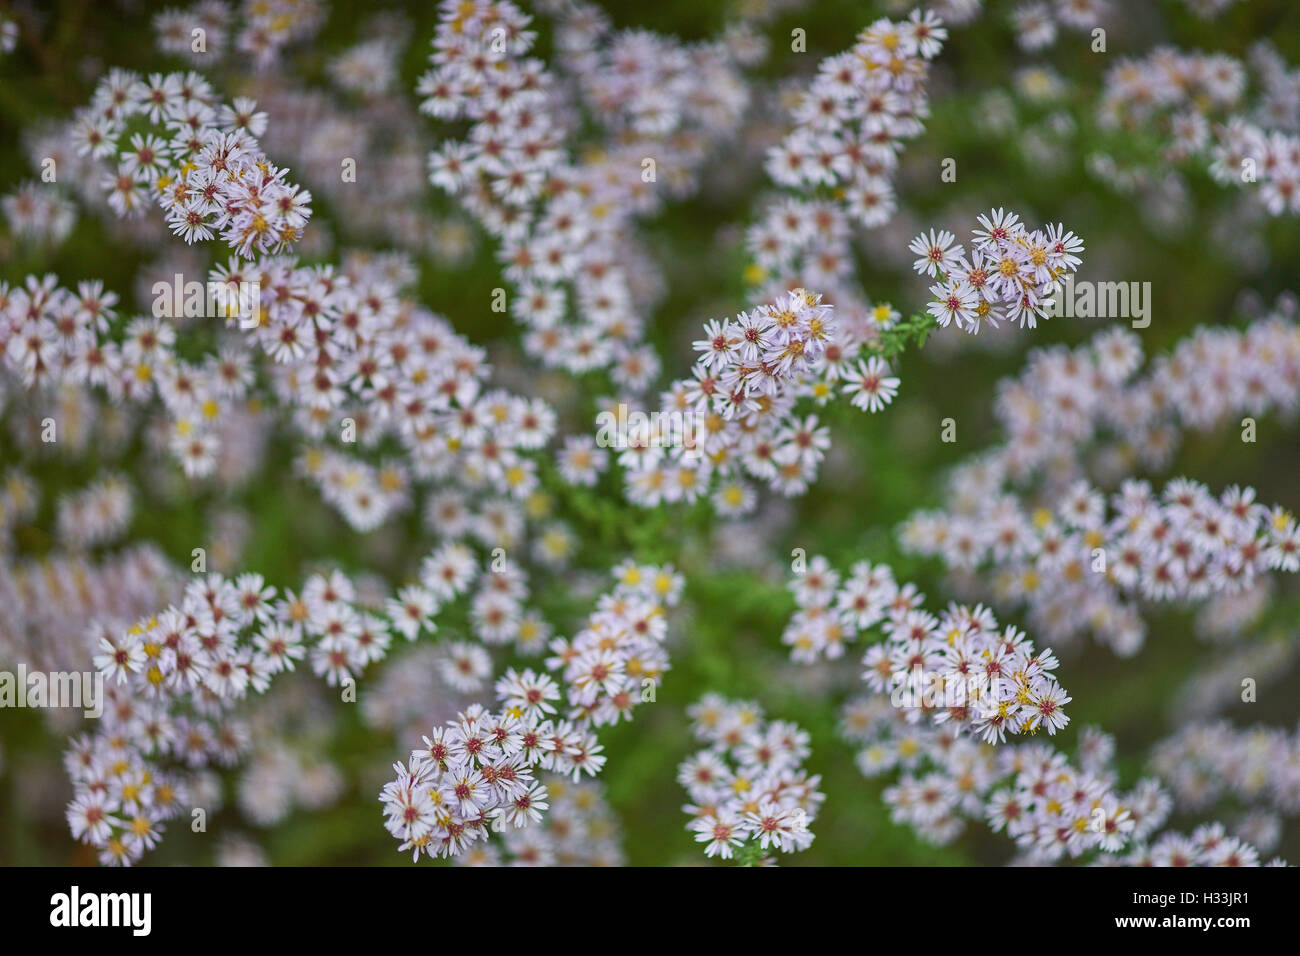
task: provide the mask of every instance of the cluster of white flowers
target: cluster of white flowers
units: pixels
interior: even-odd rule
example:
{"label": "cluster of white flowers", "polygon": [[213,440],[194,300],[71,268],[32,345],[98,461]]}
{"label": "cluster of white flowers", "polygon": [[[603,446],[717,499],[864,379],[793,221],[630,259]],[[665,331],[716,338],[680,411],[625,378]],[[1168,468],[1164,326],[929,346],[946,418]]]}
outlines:
{"label": "cluster of white flowers", "polygon": [[1180,808],[1193,811],[1212,806],[1229,794],[1242,806],[1261,806],[1292,817],[1300,812],[1300,735],[1280,728],[1261,725],[1245,729],[1233,727],[1225,721],[1187,724],[1152,749],[1150,767],[1169,787]]}
{"label": "cluster of white flowers", "polygon": [[16,49],[19,36],[19,30],[16,22],[4,16],[0,16],[0,55],[7,55]]}
{"label": "cluster of white flowers", "polygon": [[134,512],[133,494],[130,484],[121,475],[106,475],[85,488],[64,497],[58,502],[55,523],[60,540],[72,549],[91,547],[115,540],[126,531]]}
{"label": "cluster of white flowers", "polygon": [[817,556],[789,583],[799,607],[782,636],[796,660],[809,663],[824,655],[831,660],[842,656],[845,644],[871,628],[881,626],[884,640],[869,647],[863,658],[863,679],[872,690],[889,695],[892,703],[915,721],[929,715],[936,724],[952,723],[991,744],[1005,741],[1007,735],[1034,734],[1043,728],[1052,736],[1069,722],[1063,707],[1071,700],[1054,676],[1059,663],[1049,648],[1038,652],[1025,633],[1013,626],[1001,627],[992,612],[981,605],[972,608],[951,603],[939,618],[923,610],[924,597],[913,584],[897,585],[889,566],[858,562],[843,580],[824,557]]}
{"label": "cluster of white flowers", "polygon": [[908,249],[919,257],[914,264],[915,271],[940,280],[929,289],[934,300],[927,309],[941,328],[952,324],[974,335],[986,324],[996,328],[1000,320],[1018,322],[1021,328],[1035,328],[1039,318],[1049,319],[1053,305],[1052,295],[1059,290],[1064,278],[1072,274],[1082,262],[1083,242],[1060,224],[1029,231],[1016,214],[999,208],[977,218],[981,228],[974,230],[970,258],[951,232],[931,230],[914,238]]}
{"label": "cluster of white flowers", "polygon": [[895,822],[913,827],[922,838],[937,844],[949,843],[962,833],[967,821],[981,821],[995,832],[1007,832],[1030,862],[1044,864],[1096,850],[1113,853],[1155,831],[1168,815],[1170,801],[1153,781],[1143,781],[1128,795],[1117,794],[1103,759],[1112,742],[1106,736],[1083,734],[1080,767],[1044,743],[1017,743],[994,747],[961,733],[957,726],[913,723],[882,695],[852,699],[844,709],[840,732],[860,749],[855,762],[864,775],[871,777],[897,771],[900,779],[883,794]]}
{"label": "cluster of white flowers", "polygon": [[[1139,337],[1125,329],[1107,330],[1076,349],[1059,347],[1031,352],[1023,373],[1000,384],[996,412],[1007,440],[955,469],[948,479],[945,511],[917,513],[903,529],[904,545],[938,556],[963,575],[989,562],[997,598],[1028,602],[1037,626],[1059,643],[1089,629],[1100,639],[1130,653],[1140,646],[1145,629],[1135,608],[1121,599],[1123,593],[1159,600],[1246,592],[1270,568],[1289,570],[1295,561],[1296,524],[1283,510],[1262,508],[1249,489],[1228,489],[1218,501],[1197,486],[1179,482],[1170,494],[1191,493],[1191,511],[1172,499],[1156,502],[1149,487],[1135,482],[1117,497],[1109,516],[1105,508],[1083,521],[1104,500],[1091,486],[1091,478],[1112,486],[1139,465],[1153,470],[1167,467],[1184,429],[1207,430],[1231,421],[1252,429],[1266,413],[1290,417],[1300,402],[1300,338],[1291,307],[1282,300],[1274,311],[1243,329],[1201,328],[1139,376],[1142,354]],[[1148,540],[1149,533],[1191,532],[1190,520],[1210,522],[1222,539],[1215,545],[1201,534],[1167,581],[1166,545]],[[1136,528],[1119,527],[1135,510],[1156,521]],[[1184,534],[1174,533],[1168,542],[1181,548]],[[1038,508],[1033,501],[1054,502],[1053,507]],[[1220,525],[1224,508],[1234,512]]]}
{"label": "cluster of white flowers", "polygon": [[[523,828],[509,827],[499,831],[500,840],[478,841],[454,859],[458,865],[622,865],[617,820],[604,800],[601,785],[595,780],[574,781],[554,773],[541,773],[538,778],[547,793],[549,807],[544,818],[535,825]],[[430,726],[447,724],[472,704],[472,696],[459,688],[464,686],[462,676],[441,646],[414,645],[393,655],[360,702],[368,725],[397,731],[400,739],[418,741]],[[551,631],[544,620],[527,611],[519,626],[515,649],[526,656],[544,653]],[[482,595],[496,590],[499,571],[483,577]]]}
{"label": "cluster of white flowers", "polygon": [[[63,762],[74,783],[74,795],[65,812],[72,837],[95,848],[103,865],[131,865],[159,843],[167,821],[185,812],[189,791],[180,773],[151,768],[126,741],[125,734],[119,734],[111,745],[86,736],[74,740]],[[105,714],[105,720],[113,720],[124,711],[133,719],[139,719],[136,703],[113,692],[112,703],[122,705]],[[237,746],[237,740],[228,734],[220,742],[227,754]]]}
{"label": "cluster of white flowers", "polygon": [[[1189,836],[1173,831],[1163,833],[1149,844],[1138,841],[1127,854],[1112,859],[1102,858],[1101,863],[1119,866],[1144,867],[1251,867],[1260,865],[1258,848],[1240,838],[1228,835],[1225,827],[1217,822],[1198,826]],[[1285,861],[1278,858],[1268,861],[1267,866],[1286,866]]]}
{"label": "cluster of white flowers", "polygon": [[738,854],[745,856],[747,843],[753,852],[745,862],[771,862],[770,850],[788,853],[806,850],[815,839],[810,827],[823,800],[819,776],[809,774],[801,766],[811,753],[810,735],[791,722],[765,719],[757,703],[734,702],[710,693],[688,709],[695,735],[708,746],[680,763],[677,777],[692,802],[683,809],[692,818],[686,827],[705,848],[705,856],[727,860]]}
{"label": "cluster of white flowers", "polygon": [[237,804],[243,818],[260,827],[272,827],[283,821],[295,810],[317,811],[335,804],[344,793],[345,779],[340,768],[324,754],[324,746],[337,726],[337,709],[321,694],[310,696],[305,689],[319,692],[319,685],[294,684],[292,692],[265,696],[258,699],[248,715],[248,732],[253,748],[240,772],[235,791]]}
{"label": "cluster of white flowers", "polygon": [[378,100],[392,92],[397,83],[397,56],[399,52],[397,39],[389,36],[379,36],[353,45],[331,59],[328,65],[328,70],[335,85],[343,90],[369,99]]}
{"label": "cluster of white flowers", "polygon": [[51,554],[42,558],[16,558],[0,547],[0,661],[25,662],[31,670],[74,671],[85,669],[89,657],[83,636],[91,622],[132,621],[180,591],[179,574],[153,545],[138,544],[98,559],[81,552]]}
{"label": "cluster of white flowers", "polygon": [[734,130],[749,95],[733,63],[729,45],[713,42],[687,44],[676,37],[638,29],[616,31],[609,15],[600,7],[585,0],[543,0],[539,8],[555,18],[556,68],[574,81],[581,100],[603,127],[623,141],[645,146],[667,147],[665,170],[672,192],[679,194],[690,185],[693,168],[703,160],[708,144]]}
{"label": "cluster of white flowers", "polygon": [[251,99],[236,99],[232,105],[222,105],[207,80],[197,73],[156,73],[144,78],[128,70],[112,69],[97,86],[90,106],[77,112],[72,132],[78,151],[105,162],[103,185],[110,207],[120,216],[141,216],[150,197],[166,212],[169,228],[189,244],[219,236],[243,258],[284,251],[301,237],[311,213],[311,193],[287,180],[288,170],[271,163],[255,138],[263,133],[268,120]]}
{"label": "cluster of white flowers", "polygon": [[[473,246],[469,226],[463,220],[434,216],[427,207],[428,180],[424,163],[429,148],[413,101],[394,93],[357,104],[321,89],[297,87],[287,84],[259,89],[259,107],[277,119],[261,138],[266,150],[290,163],[311,187],[315,198],[328,202],[339,223],[346,223],[348,241],[394,245],[414,253],[431,251],[440,265],[462,262]],[[314,224],[310,238],[319,241],[329,226],[320,221]]]}
{"label": "cluster of white flowers", "polygon": [[[98,215],[107,233],[115,239],[125,234],[143,234],[152,230],[153,239],[167,239],[169,235],[161,217],[119,218],[110,206],[102,185],[105,165],[87,152],[75,134],[77,123],[62,122],[40,126],[25,132],[21,141],[23,152],[30,166],[41,179],[22,182],[13,193],[1,200],[12,229],[29,241],[57,245],[67,238],[85,210],[92,210]],[[39,221],[38,216],[48,217],[48,221]]]}
{"label": "cluster of white flowers", "polygon": [[[224,386],[248,372],[231,348],[222,346],[201,365],[178,361],[172,349],[151,348],[157,329],[171,327],[146,319],[113,328],[107,317],[117,296],[103,292],[102,282],[82,283],[77,294],[53,286],[50,276],[39,282],[33,278],[13,295],[0,282],[0,408],[8,404],[6,422],[12,440],[22,453],[35,458],[55,454],[64,460],[93,459],[96,468],[120,473],[122,480],[174,498],[184,477],[166,464],[180,452],[174,434],[187,427],[173,416],[167,404],[149,401],[155,394],[166,394],[174,377],[187,398],[186,385],[197,382],[202,393],[188,408],[215,438],[214,458],[205,474],[207,484],[234,492],[260,466],[272,423],[255,398],[242,404],[232,401]],[[137,440],[147,453],[142,460],[128,461],[128,454]],[[87,325],[87,317],[99,309],[104,322]]]}
{"label": "cluster of white flowers", "polygon": [[[444,648],[436,645],[415,644],[404,650],[395,649],[389,659],[390,663],[377,674],[367,693],[360,701],[363,718],[369,727],[394,732],[399,740],[418,740],[430,725],[444,723],[473,702],[473,697],[456,689],[445,677],[455,668]],[[457,671],[457,683],[461,675]]]}
{"label": "cluster of white flowers", "polygon": [[1241,61],[1224,54],[1185,53],[1170,47],[1161,47],[1139,60],[1125,58],[1107,72],[1099,116],[1102,125],[1127,129],[1156,126],[1167,137],[1163,157],[1171,163],[1197,157],[1219,183],[1257,189],[1260,200],[1272,216],[1300,213],[1300,140],[1295,114],[1300,102],[1300,74],[1288,72],[1279,57],[1264,49],[1257,58],[1267,91],[1253,111],[1243,102],[1247,86],[1247,70]]}
{"label": "cluster of white flowers", "polygon": [[343,511],[360,527],[373,527],[389,516],[384,507],[407,502],[406,487],[413,482],[441,479],[523,500],[537,488],[536,461],[527,454],[544,446],[554,429],[555,415],[546,403],[482,387],[489,373],[482,351],[454,332],[449,321],[399,296],[381,261],[355,258],[342,270],[298,267],[290,261],[263,262],[260,272],[217,273],[213,281],[256,281],[270,302],[254,337],[274,362],[272,385],[281,402],[294,408],[294,421],[307,436],[319,439],[338,433],[346,444],[372,450],[387,436],[395,438],[405,454],[375,470],[363,467],[350,455],[309,452],[304,467],[351,502]]}
{"label": "cluster of white flowers", "polygon": [[[140,316],[131,320],[119,331],[115,324],[117,297],[98,281],[79,283],[76,293],[57,285],[53,275],[40,279],[30,275],[23,286],[12,289],[0,282],[0,341],[6,345],[3,370],[14,374],[33,394],[57,385],[64,389],[63,412],[81,411],[88,403],[66,390],[102,390],[105,402],[127,406],[137,418],[154,396],[161,398],[172,419],[171,450],[191,476],[210,475],[216,469],[220,426],[231,420],[220,415],[245,397],[252,377],[245,354],[226,350],[196,365],[176,355],[176,326],[160,318]],[[76,415],[66,414],[53,419],[55,427],[83,434]]]}
{"label": "cluster of white flowers", "polygon": [[170,54],[187,58],[199,66],[237,57],[249,60],[260,70],[277,64],[285,47],[303,42],[315,36],[326,17],[328,7],[320,0],[245,0],[237,6],[229,0],[200,0],[187,9],[170,8],[155,15],[153,23],[159,49]]}
{"label": "cluster of white flowers", "polygon": [[441,121],[469,119],[470,131],[464,140],[447,140],[428,157],[431,183],[453,195],[500,242],[499,257],[514,291],[509,311],[528,329],[524,344],[531,356],[576,373],[607,367],[622,386],[641,390],[657,373],[657,360],[641,343],[644,310],[656,294],[648,255],[633,240],[631,220],[658,209],[664,199],[656,185],[662,173],[667,192],[682,194],[711,142],[735,128],[746,94],[724,45],[687,45],[639,31],[613,34],[605,14],[590,4],[573,0],[558,4],[557,47],[582,96],[608,130],[609,142],[600,144],[590,159],[579,163],[564,148],[577,129],[576,107],[558,78],[539,58],[527,56],[535,39],[530,18],[507,0],[442,1],[431,70],[420,79],[421,110]]}
{"label": "cluster of white flowers", "polygon": [[[823,187],[842,191],[844,210],[852,220],[866,227],[880,226],[891,217],[896,204],[889,178],[896,168],[903,140],[920,135],[928,109],[926,90],[929,61],[938,55],[948,34],[932,13],[916,10],[907,21],[895,22],[881,18],[865,29],[852,49],[821,61],[817,75],[794,113],[795,129],[767,153],[766,170],[775,183],[806,192]],[[787,262],[790,250],[777,257],[782,231],[773,228],[765,245],[779,262]]]}
{"label": "cluster of white flowers", "polygon": [[[579,780],[584,773],[595,777],[606,761],[594,729],[628,719],[638,703],[651,700],[669,664],[662,643],[668,630],[664,612],[678,601],[683,583],[670,567],[640,566],[628,560],[614,570],[618,585],[601,599],[584,627],[572,640],[553,639],[546,669],[558,674],[564,686],[545,673],[509,670],[495,684],[499,713],[474,704],[424,738],[424,746],[411,751],[408,764],[395,763],[396,776],[380,793],[388,830],[414,858],[457,856],[491,831],[526,827],[540,820],[548,805],[548,790],[535,778],[539,769]],[[568,704],[565,717],[553,717],[561,700]]]}
{"label": "cluster of white flowers", "polygon": [[408,509],[412,501],[406,473],[392,463],[375,466],[329,447],[309,448],[301,454],[298,463],[300,471],[316,484],[323,500],[335,508],[353,528],[362,531],[374,530],[395,514]]}
{"label": "cluster of white flowers", "polygon": [[33,181],[29,181],[19,185],[13,193],[0,197],[0,208],[12,234],[22,240],[36,244],[58,245],[70,234],[76,222],[76,209],[72,202],[55,190]]}
{"label": "cluster of white flowers", "polygon": [[620,830],[617,818],[605,799],[601,784],[594,780],[575,781],[563,776],[543,772],[539,778],[541,787],[546,790],[548,806],[541,821],[523,828],[508,827],[499,831],[501,839],[475,843],[452,860],[457,866],[622,866],[624,858],[619,842]]}
{"label": "cluster of white flowers", "polygon": [[1100,117],[1103,124],[1135,126],[1152,122],[1165,113],[1204,104],[1203,108],[1230,109],[1238,104],[1246,90],[1247,74],[1240,61],[1226,54],[1187,53],[1163,45],[1140,59],[1124,58],[1107,70]]}
{"label": "cluster of white flowers", "polygon": [[[482,388],[489,371],[481,351],[454,332],[449,321],[399,296],[397,284],[410,282],[410,268],[402,258],[354,257],[342,267],[303,267],[288,258],[265,259],[254,265],[233,260],[211,272],[207,288],[260,289],[257,323],[199,364],[180,358],[176,324],[157,317],[138,317],[127,322],[120,342],[112,327],[117,297],[97,282],[82,282],[75,293],[57,286],[53,276],[31,277],[18,289],[0,283],[0,336],[8,368],[29,387],[59,383],[103,388],[109,398],[144,407],[156,394],[170,417],[169,448],[189,476],[205,477],[217,470],[223,432],[238,410],[264,405],[266,396],[254,393],[255,345],[273,361],[268,370],[272,395],[291,412],[290,421],[313,443],[338,435],[344,450],[313,446],[303,456],[303,467],[350,522],[361,530],[376,527],[410,501],[411,482],[441,479],[523,500],[537,488],[536,462],[527,455],[545,445],[554,428],[554,414],[545,403]],[[405,455],[374,468],[346,450],[373,449],[389,434],[402,446]]]}
{"label": "cluster of white flowers", "polygon": [[1198,602],[1216,594],[1241,591],[1272,570],[1293,573],[1300,569],[1300,531],[1293,515],[1278,506],[1270,508],[1255,501],[1254,489],[1231,486],[1216,498],[1204,485],[1181,477],[1168,483],[1158,495],[1147,482],[1129,479],[1108,499],[1086,482],[1079,482],[1053,507],[1032,508],[1012,494],[989,496],[970,512],[917,512],[902,530],[903,545],[915,553],[940,557],[952,568],[971,572],[988,565],[998,600],[1027,605],[1033,625],[1061,641],[1088,632],[1126,657],[1141,648],[1146,631],[1136,602]]}
{"label": "cluster of white flowers", "polygon": [[879,356],[860,362],[857,370],[840,368],[833,309],[816,294],[797,288],[764,305],[730,319],[712,320],[704,325],[704,338],[693,343],[700,356],[689,378],[675,381],[661,397],[661,411],[636,422],[628,416],[627,433],[605,440],[619,448],[618,461],[624,467],[628,498],[639,505],[654,506],[661,502],[694,501],[708,494],[718,479],[712,502],[722,514],[741,514],[753,508],[757,497],[746,478],[757,479],[785,496],[802,494],[814,478],[830,442],[828,427],[819,426],[816,414],[800,418],[795,407],[803,397],[831,398],[837,377],[849,379],[843,390],[854,395],[853,404],[876,412],[893,398],[897,382]]}
{"label": "cluster of white flowers", "polygon": [[[89,383],[103,385],[124,380],[122,374],[137,364],[132,360],[154,354],[160,346],[157,334],[145,336],[138,325],[122,345],[109,350],[122,359],[113,366],[98,344],[98,335],[107,330],[118,295],[104,290],[103,282],[81,282],[76,293],[58,286],[56,276],[28,276],[23,286],[12,288],[5,282],[0,282],[0,342],[4,343],[5,369],[18,377],[28,389],[66,379],[75,384]],[[152,377],[152,366],[135,378],[148,382]],[[123,398],[133,386],[122,384]]]}
{"label": "cluster of white flowers", "polygon": [[[179,603],[122,631],[100,623],[91,631],[95,667],[106,677],[111,699],[93,733],[76,740],[66,762],[75,788],[67,815],[74,836],[96,847],[104,864],[132,864],[160,838],[163,821],[181,809],[177,789],[186,779],[167,770],[169,764],[234,766],[249,749],[251,735],[246,722],[234,713],[236,704],[251,694],[263,694],[277,675],[294,670],[303,659],[330,686],[352,686],[366,666],[385,657],[395,633],[410,640],[436,629],[433,618],[442,604],[466,590],[476,570],[473,555],[465,549],[448,545],[426,558],[419,583],[405,586],[379,608],[360,604],[354,582],[338,572],[310,577],[299,595],[287,590],[281,597],[256,574],[244,574],[232,581],[214,573],[189,582]],[[169,781],[163,794],[160,779]]]}
{"label": "cluster of white flowers", "polygon": [[1222,824],[1208,823],[1197,828],[1191,841],[1174,832],[1155,835],[1169,817],[1174,802],[1154,778],[1141,779],[1129,792],[1117,789],[1113,737],[1090,727],[1081,731],[1077,764],[1042,743],[1017,743],[995,748],[959,734],[955,728],[911,723],[881,695],[854,699],[845,706],[840,732],[860,748],[857,765],[869,778],[897,770],[900,781],[884,791],[893,821],[913,828],[923,838],[938,845],[952,842],[971,820],[1014,839],[1023,864],[1039,866],[1088,856],[1093,864],[1133,866],[1152,865],[1251,866],[1259,864],[1258,848],[1242,839],[1227,836]]}
{"label": "cluster of white flowers", "polygon": [[[36,530],[41,510],[40,486],[24,473],[13,468],[0,479],[0,662],[25,664],[31,670],[72,672],[85,670],[90,662],[84,635],[92,622],[131,622],[180,593],[181,574],[154,545],[135,541],[113,551],[108,546],[120,535],[133,512],[133,491],[119,476],[105,477],[78,491],[66,493],[55,502],[55,536],[51,549],[39,556],[24,554],[18,543],[24,532]],[[69,712],[50,710],[44,714],[56,723]]]}
{"label": "cluster of white flowers", "polygon": [[1051,46],[1056,42],[1059,26],[1078,32],[1089,33],[1095,29],[1105,27],[1113,12],[1108,0],[1053,0],[1050,4],[1044,0],[1026,0],[1015,7],[1010,14],[1018,45],[1027,52],[1035,52]]}
{"label": "cluster of white flowers", "polygon": [[897,207],[892,184],[904,141],[920,135],[928,109],[927,89],[929,61],[939,54],[946,31],[932,13],[916,11],[905,21],[877,20],[867,27],[850,50],[823,60],[811,85],[802,92],[792,113],[794,128],[767,151],[765,165],[772,182],[803,194],[769,200],[745,237],[754,264],[749,278],[761,283],[758,294],[767,299],[794,285],[822,289],[838,310],[846,350],[869,340],[897,319],[888,306],[874,311],[853,287],[854,260],[850,246],[854,225],[874,229],[889,221]]}
{"label": "cluster of white flowers", "polygon": [[[326,90],[297,84],[287,74],[260,83],[258,90],[260,112],[276,116],[276,123],[258,134],[267,151],[292,163],[319,199],[326,199],[340,222],[347,222],[349,239],[398,244],[413,251],[432,250],[441,263],[463,258],[472,240],[466,225],[457,219],[440,219],[422,206],[428,180],[424,165],[429,146],[421,133],[414,104],[394,88],[399,52],[410,23],[392,13],[377,15],[368,27],[375,35],[332,59],[328,69],[337,87],[366,97],[364,103],[353,103]],[[209,0],[187,11],[169,10],[155,17],[160,51],[189,55],[193,29],[205,29],[209,50],[191,56],[197,65],[222,59],[228,47],[223,35],[230,16],[225,2]],[[258,23],[244,34],[255,38],[269,62],[283,45],[309,38],[321,18],[324,7],[297,1],[274,13],[272,22],[264,22],[266,5],[244,13]],[[312,250],[320,249],[324,237],[313,229]]]}
{"label": "cluster of white flowers", "polygon": [[1292,133],[1300,132],[1300,68],[1292,68],[1268,38],[1252,42],[1249,52],[1249,65],[1254,72],[1261,88],[1259,101],[1255,104],[1250,117],[1253,121],[1268,129],[1288,131]]}
{"label": "cluster of white flowers", "polygon": [[1300,214],[1300,135],[1275,130],[1267,131],[1252,123],[1234,119],[1224,125],[1217,143],[1211,151],[1210,173],[1219,183],[1243,187],[1257,182],[1261,201],[1271,215]]}
{"label": "cluster of white flowers", "polygon": [[1282,307],[1240,329],[1203,326],[1153,362],[1147,374],[1138,375],[1143,357],[1140,337],[1126,329],[1109,329],[1073,350],[1061,346],[1031,351],[1019,376],[1000,382],[994,410],[1004,434],[1004,441],[961,470],[951,485],[955,499],[965,503],[970,497],[987,497],[1008,480],[1023,484],[1036,475],[1045,474],[1049,494],[1062,493],[1091,467],[1110,484],[1139,466],[1154,470],[1168,467],[1183,430],[1207,431],[1231,422],[1242,426],[1272,413],[1290,419],[1300,404],[1300,329],[1290,311]]}
{"label": "cluster of white flowers", "polygon": [[[433,531],[450,540],[468,529],[485,544],[514,546],[522,529],[522,514],[509,503],[482,496],[487,488],[535,508],[535,462],[523,456],[544,444],[553,426],[553,413],[543,404],[480,388],[488,373],[480,352],[451,331],[450,323],[399,298],[395,286],[410,282],[411,269],[402,259],[382,257],[348,259],[342,271],[299,268],[290,260],[267,260],[253,268],[234,261],[212,273],[211,285],[250,283],[268,291],[259,326],[248,335],[233,336],[199,364],[179,358],[178,323],[140,316],[119,328],[113,317],[117,297],[97,282],[83,282],[74,293],[35,276],[13,291],[0,282],[0,341],[5,347],[3,368],[21,380],[11,424],[25,445],[64,452],[84,450],[93,433],[100,451],[126,445],[131,419],[147,418],[156,394],[169,420],[145,433],[147,447],[163,456],[170,451],[189,475],[232,484],[257,464],[267,427],[267,395],[252,390],[257,368],[249,348],[256,343],[276,361],[268,376],[274,396],[294,413],[292,420],[314,442],[334,434],[353,445],[308,447],[300,455],[301,469],[354,527],[370,529],[412,502],[414,481],[451,480],[475,497],[477,516],[433,523]],[[568,529],[553,523],[538,546],[548,563],[562,565],[572,550]],[[344,451],[373,448],[390,433],[409,451],[408,458],[384,458],[376,467]],[[75,523],[78,533],[98,535],[99,517],[119,510],[96,507],[76,512],[95,521]],[[10,375],[0,375],[0,402],[13,386]],[[431,501],[445,514],[451,489]]]}
{"label": "cluster of white flowers", "polygon": [[[932,68],[953,26],[975,18],[980,0],[939,0],[898,20],[876,19],[802,84],[745,76],[767,56],[768,38],[754,26],[800,0],[743,4],[716,38],[693,42],[616,24],[591,0],[535,0],[541,23],[510,0],[441,0],[418,105],[399,89],[409,20],[380,11],[359,37],[294,63],[290,48],[315,38],[329,15],[322,0],[202,0],[151,15],[158,50],[195,69],[251,67],[258,98],[223,99],[201,73],[108,70],[74,120],[37,130],[21,147],[42,177],[0,196],[8,246],[46,252],[73,233],[80,207],[104,217],[103,239],[162,255],[123,282],[154,294],[153,315],[138,315],[97,279],[66,286],[53,274],[0,283],[0,452],[24,456],[0,477],[0,662],[105,677],[103,716],[68,744],[68,830],[105,865],[132,865],[157,845],[169,820],[222,807],[221,769],[232,771],[236,808],[257,827],[336,803],[349,783],[329,752],[340,730],[336,702],[386,661],[358,710],[406,759],[367,785],[400,852],[465,865],[621,864],[617,822],[595,778],[609,760],[599,734],[653,700],[669,668],[668,616],[686,586],[674,567],[623,560],[573,637],[560,637],[539,608],[600,590],[597,573],[574,571],[554,596],[529,575],[575,565],[581,535],[551,511],[557,501],[645,555],[658,552],[673,516],[627,512],[602,499],[611,458],[632,505],[708,502],[719,515],[760,519],[700,534],[713,553],[761,555],[795,510],[759,494],[797,497],[819,477],[832,437],[814,410],[842,395],[869,413],[892,403],[900,385],[888,362],[935,326],[974,335],[986,325],[1035,328],[1082,262],[1083,241],[1060,222],[1032,230],[1002,207],[980,216],[970,244],[932,228],[906,246],[933,284],[927,313],[907,317],[858,288],[859,240],[901,216],[894,266],[919,222],[897,208],[904,145],[925,132]],[[973,820],[1013,840],[1020,863],[1256,866],[1300,807],[1300,732],[1208,722],[1242,670],[1281,673],[1300,653],[1260,625],[1300,560],[1300,524],[1242,484],[1217,493],[1185,477],[1155,488],[1137,474],[1167,465],[1184,429],[1208,430],[1243,415],[1292,419],[1300,405],[1300,335],[1293,298],[1244,329],[1199,329],[1143,374],[1139,337],[1116,327],[1075,348],[1039,349],[997,395],[1003,443],[955,469],[941,510],[915,512],[899,532],[907,551],[941,560],[959,594],[938,614],[887,566],[861,561],[844,571],[796,551],[795,605],[780,640],[812,683],[836,669],[863,694],[844,708],[842,730],[864,775],[894,774],[883,792],[892,820],[947,844]],[[1245,60],[1160,47],[1108,70],[1097,119],[1105,130],[1152,129],[1161,173],[1193,161],[1221,184],[1246,185],[1272,217],[1300,213],[1300,74],[1263,42]],[[702,747],[678,766],[690,832],[707,856],[754,865],[809,848],[824,795],[809,769],[812,734],[749,703],[709,694],[687,710]],[[1174,696],[1180,730],[1153,748],[1148,778],[1122,790],[1111,736],[1085,727],[1071,756],[1058,658],[976,599],[1023,608],[1031,631],[1058,648],[1087,634],[1128,656],[1144,643],[1144,603],[1193,606],[1195,634],[1222,655]],[[773,191],[743,222],[750,310],[704,324],[691,371],[654,396],[661,363],[644,337],[667,285],[643,222],[696,191],[717,156],[726,189],[765,173]],[[331,508],[367,539],[357,557],[414,572],[403,583],[311,565],[300,593],[236,571],[254,524],[237,493],[265,462],[284,463]],[[474,250],[471,221],[491,237],[504,286],[479,305],[519,321],[527,366],[498,363],[418,297],[420,257],[454,269]],[[1021,49],[1044,50],[1062,27],[1087,33],[1115,12],[1111,0],[1018,0],[1010,14]],[[1011,71],[1023,98],[1057,111],[1017,137],[1027,157],[1076,131],[1052,68]],[[152,510],[193,496],[199,559],[187,577],[154,547],[124,537],[167,519]],[[1170,813],[1226,804],[1246,812],[1236,823],[1160,833]],[[589,372],[613,383],[594,436],[582,432]],[[306,232],[314,197],[272,155],[305,174],[334,225]],[[236,838],[217,858],[262,861],[261,850]],[[742,125],[755,94],[789,106]],[[438,545],[417,567],[406,549],[426,535]],[[0,55],[14,49],[17,25],[0,16]],[[1115,159],[1087,157],[1088,168],[1122,180]],[[469,633],[416,644],[456,620]],[[437,140],[418,129],[419,112],[445,127]],[[356,238],[399,252],[338,249]],[[1232,0],[1188,0],[1210,14]],[[528,382],[538,365],[568,373]],[[293,78],[302,64],[321,86]]]}

